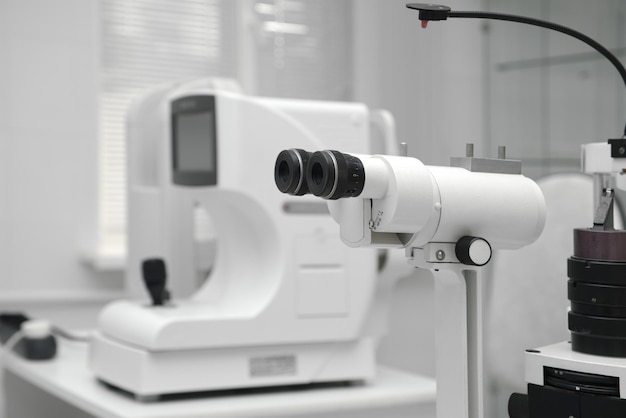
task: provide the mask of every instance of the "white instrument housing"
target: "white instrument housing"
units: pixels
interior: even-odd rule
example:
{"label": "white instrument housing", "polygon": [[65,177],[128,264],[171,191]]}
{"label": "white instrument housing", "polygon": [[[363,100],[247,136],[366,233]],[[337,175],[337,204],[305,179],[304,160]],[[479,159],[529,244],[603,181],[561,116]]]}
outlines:
{"label": "white instrument housing", "polygon": [[[130,292],[142,299],[113,302],[102,310],[91,349],[90,365],[97,378],[143,398],[162,394],[250,387],[368,379],[374,378],[376,341],[384,329],[389,281],[378,281],[377,251],[349,249],[340,242],[338,231],[323,202],[313,198],[284,196],[275,187],[271,171],[278,151],[289,147],[309,148],[336,147],[359,153],[368,152],[372,138],[379,132],[394,135],[393,119],[385,112],[377,113],[360,104],[257,98],[222,90],[204,82],[163,87],[147,96],[133,107],[128,122],[129,253],[127,276]],[[206,130],[215,129],[212,148],[197,144],[182,157],[174,155],[176,129],[171,106],[182,98],[213,99],[212,122],[198,122]],[[174,300],[163,306],[149,306],[143,288],[140,265],[143,260],[156,257],[164,259]],[[213,222],[218,245],[208,280],[198,288],[198,252],[194,218],[198,207],[207,210]],[[176,163],[212,173],[210,184],[184,185],[176,183]],[[205,160],[193,153],[209,151]]]}
{"label": "white instrument housing", "polygon": [[520,174],[477,172],[458,167],[427,166],[415,158],[381,155],[357,155],[363,163],[365,174],[365,183],[362,194],[357,199],[340,199],[328,202],[331,213],[340,226],[342,240],[351,247],[377,246],[423,248],[428,242],[455,243],[463,236],[481,237],[495,249],[516,249],[535,241],[542,232],[545,222],[545,203],[542,193],[534,181]]}

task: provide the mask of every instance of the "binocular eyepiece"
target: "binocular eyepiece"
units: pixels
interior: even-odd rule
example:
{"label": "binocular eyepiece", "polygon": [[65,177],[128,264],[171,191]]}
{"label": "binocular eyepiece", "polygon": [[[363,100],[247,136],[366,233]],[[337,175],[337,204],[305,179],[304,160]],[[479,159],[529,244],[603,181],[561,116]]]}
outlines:
{"label": "binocular eyepiece", "polygon": [[310,193],[321,198],[333,200],[346,197],[354,197],[359,196],[365,185],[365,173],[363,165],[360,159],[351,155],[331,150],[318,151],[313,153],[300,149],[290,149],[281,151],[276,159],[274,175],[276,185],[280,191],[287,194],[299,196]]}

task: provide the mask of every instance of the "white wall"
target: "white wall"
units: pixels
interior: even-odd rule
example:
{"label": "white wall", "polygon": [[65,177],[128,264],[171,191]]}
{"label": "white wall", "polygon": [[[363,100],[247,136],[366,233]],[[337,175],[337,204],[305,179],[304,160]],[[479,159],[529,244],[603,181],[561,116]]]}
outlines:
{"label": "white wall", "polygon": [[95,242],[95,231],[97,184],[98,108],[98,30],[95,0],[2,0],[0,4],[0,163],[0,231],[0,310],[24,301],[41,299],[80,300],[119,287],[121,276],[98,274],[80,262],[80,254]]}
{"label": "white wall", "polygon": [[76,327],[92,326],[99,306],[121,287],[121,273],[98,273],[80,262],[80,254],[95,243],[97,160],[98,23],[95,0],[0,0],[0,312],[23,310],[34,316],[48,317],[63,326]]}

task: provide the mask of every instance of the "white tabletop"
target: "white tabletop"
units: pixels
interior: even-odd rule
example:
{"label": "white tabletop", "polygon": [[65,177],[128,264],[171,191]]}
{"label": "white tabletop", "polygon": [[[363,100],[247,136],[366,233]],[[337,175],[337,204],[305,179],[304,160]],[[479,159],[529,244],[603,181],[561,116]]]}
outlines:
{"label": "white tabletop", "polygon": [[435,403],[435,380],[381,367],[375,380],[365,385],[361,385],[281,392],[239,394],[235,396],[205,397],[161,401],[150,403],[141,403],[126,395],[113,391],[97,381],[87,366],[87,343],[59,341],[59,350],[55,359],[47,361],[28,361],[12,353],[4,357],[4,367],[19,377],[88,413],[101,418],[224,418],[228,417],[293,416],[308,414],[320,414],[332,412],[365,410],[396,406]]}

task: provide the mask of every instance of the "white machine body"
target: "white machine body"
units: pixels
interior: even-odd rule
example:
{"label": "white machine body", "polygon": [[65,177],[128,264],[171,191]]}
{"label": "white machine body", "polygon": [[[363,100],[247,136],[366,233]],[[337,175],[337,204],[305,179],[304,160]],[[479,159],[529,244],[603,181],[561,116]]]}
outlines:
{"label": "white machine body", "polygon": [[525,378],[527,383],[540,386],[544,386],[545,382],[545,375],[544,368],[548,367],[557,369],[573,371],[604,376],[611,376],[619,379],[619,399],[626,399],[626,358],[606,357],[576,352],[572,350],[570,342],[562,342],[531,350],[527,350],[525,354]]}
{"label": "white machine body", "polygon": [[[352,249],[344,246],[323,202],[316,199],[287,197],[275,189],[271,171],[277,151],[286,147],[316,148],[333,146],[359,153],[367,152],[376,131],[393,135],[393,120],[385,113],[376,113],[359,104],[257,98],[213,88],[210,83],[194,83],[158,89],[135,105],[129,116],[128,168],[129,230],[127,279],[132,293],[141,299],[112,302],[101,311],[89,361],[96,378],[141,397],[184,392],[335,381],[364,380],[374,378],[376,341],[384,329],[386,282],[378,280],[377,251]],[[165,260],[173,301],[163,306],[149,306],[143,288],[140,265],[143,260],[157,257]],[[199,273],[206,265],[200,252],[208,241],[195,231],[199,209],[207,211],[215,230],[217,247],[207,280],[198,282]],[[181,174],[183,182],[189,180],[196,185],[179,184]]]}
{"label": "white machine body", "polygon": [[416,158],[380,155],[360,156],[365,172],[365,185],[359,199],[341,199],[329,202],[330,211],[340,226],[342,239],[347,245],[355,247],[379,246],[422,248],[429,243],[455,243],[463,236],[469,235],[484,238],[493,248],[506,249],[516,249],[535,241],[542,231],[545,223],[545,203],[542,193],[534,181],[519,174],[475,172],[459,167],[426,166]]}

